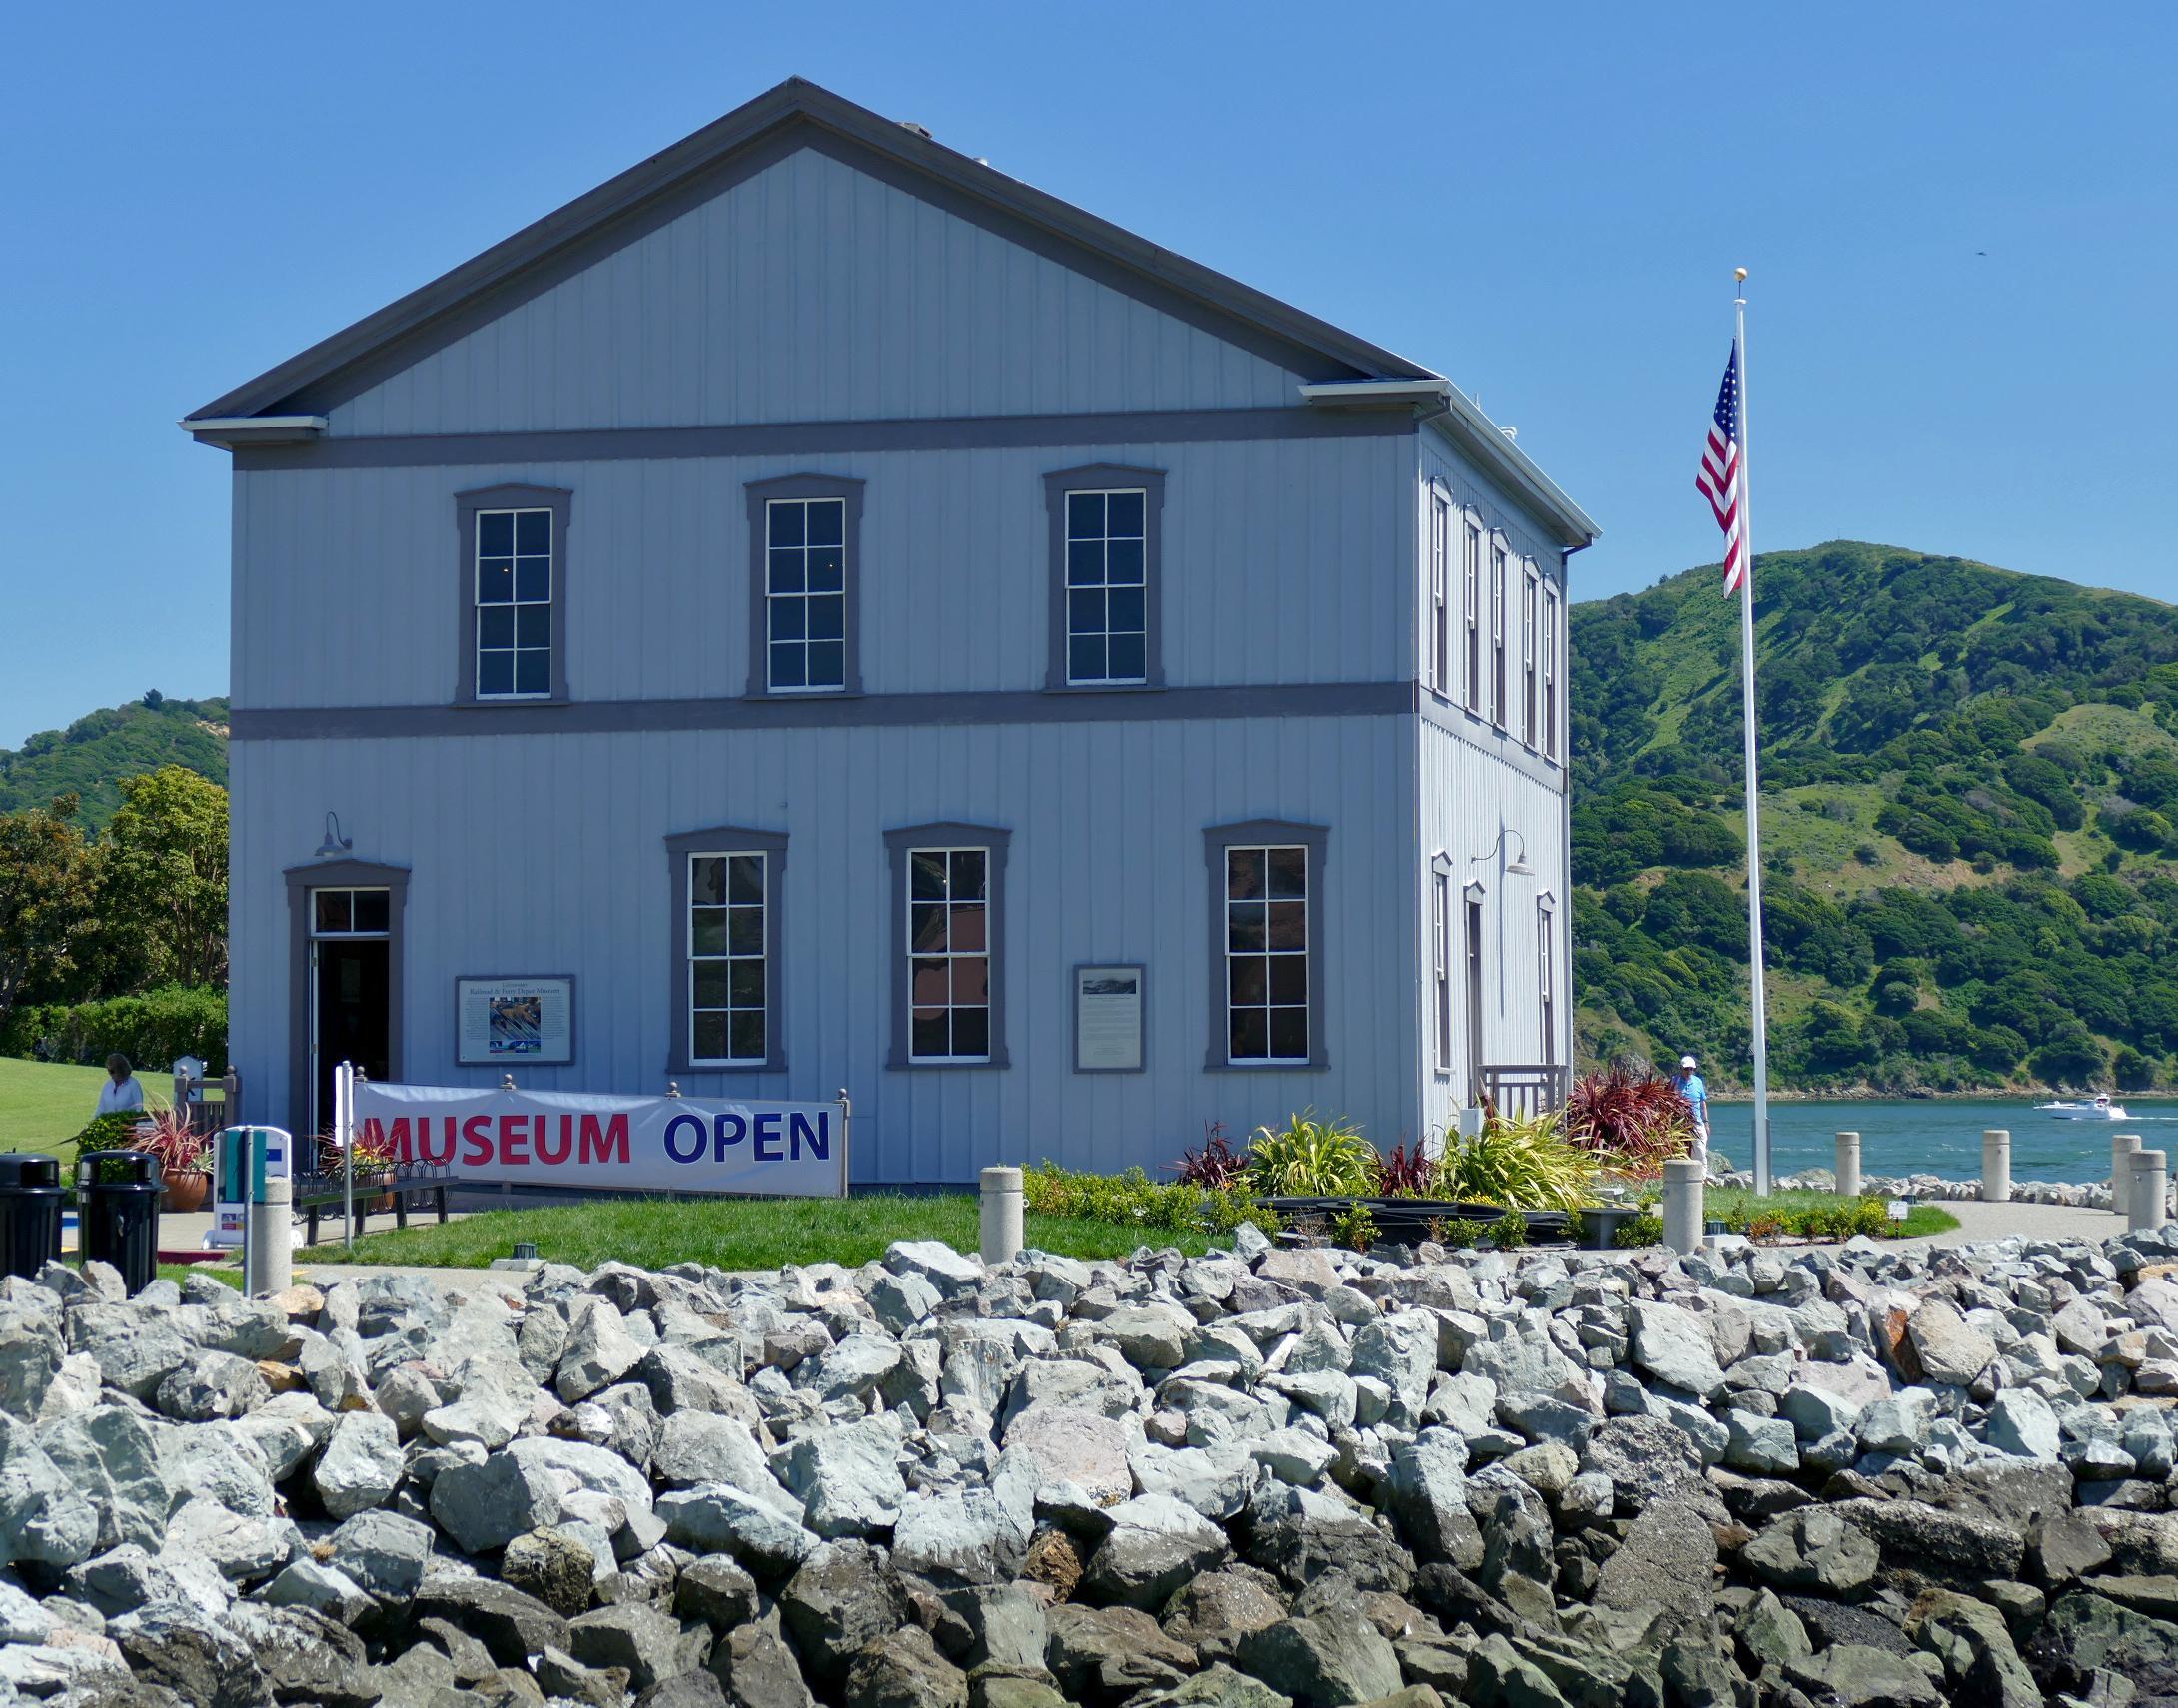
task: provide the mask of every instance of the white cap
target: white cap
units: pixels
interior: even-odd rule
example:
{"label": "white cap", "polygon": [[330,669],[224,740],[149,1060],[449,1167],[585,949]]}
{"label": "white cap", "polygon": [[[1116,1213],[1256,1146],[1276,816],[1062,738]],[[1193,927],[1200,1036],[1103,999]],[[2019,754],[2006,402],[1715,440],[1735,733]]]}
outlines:
{"label": "white cap", "polygon": [[1691,1069],[1697,1067],[1696,1058],[1689,1054],[1681,1056],[1680,1067]]}

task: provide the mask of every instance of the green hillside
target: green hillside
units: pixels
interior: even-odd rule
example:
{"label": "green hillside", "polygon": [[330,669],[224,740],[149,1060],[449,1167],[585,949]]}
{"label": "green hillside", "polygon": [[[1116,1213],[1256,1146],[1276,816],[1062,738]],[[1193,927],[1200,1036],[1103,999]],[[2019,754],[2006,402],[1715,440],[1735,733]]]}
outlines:
{"label": "green hillside", "polygon": [[199,701],[166,699],[155,692],[134,704],[92,712],[63,730],[35,733],[16,752],[0,748],[0,813],[45,804],[58,794],[75,793],[81,798],[82,820],[91,829],[103,828],[120,804],[120,780],[171,764],[181,765],[225,786],[227,782],[227,702],[224,698]]}
{"label": "green hillside", "polygon": [[[2147,599],[1889,547],[1841,541],[1757,560],[1757,648],[1773,1083],[1786,1087],[1939,1090],[2038,1085],[2148,1087],[2178,1078],[2178,608]],[[1707,566],[1644,591],[1572,607],[1576,981],[1584,1055],[1700,1053],[1715,1085],[1743,1084],[1749,1058],[1737,606]]]}

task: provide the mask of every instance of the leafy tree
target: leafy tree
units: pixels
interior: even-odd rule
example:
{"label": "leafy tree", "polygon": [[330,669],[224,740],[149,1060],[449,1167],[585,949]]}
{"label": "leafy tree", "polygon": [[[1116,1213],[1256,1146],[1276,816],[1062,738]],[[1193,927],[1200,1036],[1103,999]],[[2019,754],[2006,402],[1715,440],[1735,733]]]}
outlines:
{"label": "leafy tree", "polygon": [[122,782],[123,803],[111,823],[99,889],[103,981],[114,995],[164,984],[223,987],[226,977],[229,870],[227,793],[223,788],[184,768],[170,765]]}
{"label": "leafy tree", "polygon": [[68,996],[92,923],[100,860],[77,824],[78,802],[74,796],[62,795],[45,808],[0,815],[0,1023],[22,1000]]}

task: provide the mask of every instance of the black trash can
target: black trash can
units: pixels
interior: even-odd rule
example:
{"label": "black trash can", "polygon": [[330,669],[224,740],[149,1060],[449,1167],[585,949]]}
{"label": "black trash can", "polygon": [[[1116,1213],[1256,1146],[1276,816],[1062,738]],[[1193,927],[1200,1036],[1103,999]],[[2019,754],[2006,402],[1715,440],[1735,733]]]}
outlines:
{"label": "black trash can", "polygon": [[46,1262],[60,1258],[65,1194],[60,1177],[60,1158],[48,1154],[0,1154],[0,1274],[33,1279]]}
{"label": "black trash can", "polygon": [[127,1149],[82,1153],[77,1164],[81,1256],[84,1262],[103,1261],[118,1270],[131,1296],[156,1278],[159,1206],[165,1186],[158,1160],[148,1153]]}

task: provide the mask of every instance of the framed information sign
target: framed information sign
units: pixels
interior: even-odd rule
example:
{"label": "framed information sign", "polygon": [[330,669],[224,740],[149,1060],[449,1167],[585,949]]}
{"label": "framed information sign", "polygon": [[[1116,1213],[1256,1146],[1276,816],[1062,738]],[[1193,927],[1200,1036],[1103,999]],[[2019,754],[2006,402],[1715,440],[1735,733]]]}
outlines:
{"label": "framed information sign", "polygon": [[465,1066],[494,1066],[510,1069],[523,1065],[564,1065],[573,1062],[572,976],[529,976],[525,977],[462,977],[457,979],[458,1064]]}
{"label": "framed information sign", "polygon": [[1130,1073],[1144,1070],[1144,966],[1137,964],[1077,966],[1074,970],[1075,1071],[1079,1073]]}

